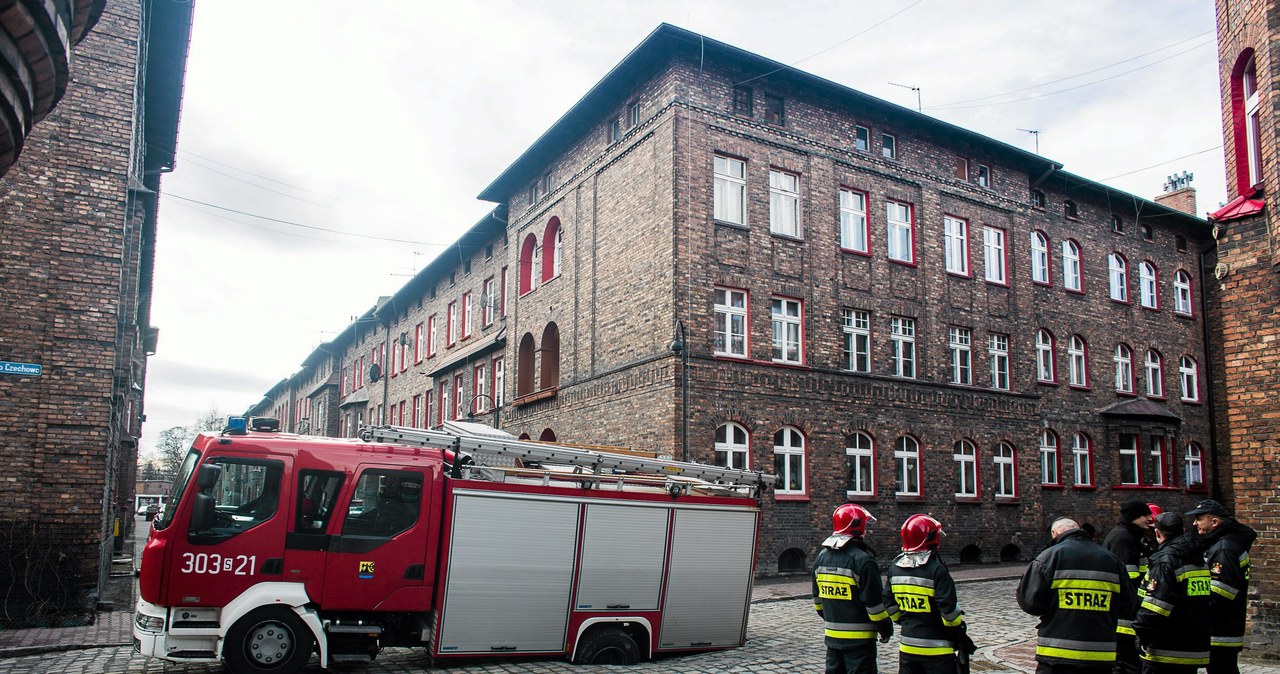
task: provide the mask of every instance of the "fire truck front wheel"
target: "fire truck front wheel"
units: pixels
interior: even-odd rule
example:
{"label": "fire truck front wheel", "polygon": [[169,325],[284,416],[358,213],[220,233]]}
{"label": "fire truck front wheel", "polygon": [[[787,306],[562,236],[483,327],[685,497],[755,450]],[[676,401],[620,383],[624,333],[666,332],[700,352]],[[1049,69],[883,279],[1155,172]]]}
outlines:
{"label": "fire truck front wheel", "polygon": [[235,623],[228,632],[223,650],[223,657],[229,669],[237,674],[291,674],[302,671],[310,657],[314,647],[314,638],[309,629],[293,611],[284,607],[270,606],[254,610]]}
{"label": "fire truck front wheel", "polygon": [[617,627],[601,626],[592,629],[585,634],[579,644],[577,656],[574,660],[575,664],[612,665],[627,665],[636,664],[640,659],[640,650],[633,638],[622,629]]}

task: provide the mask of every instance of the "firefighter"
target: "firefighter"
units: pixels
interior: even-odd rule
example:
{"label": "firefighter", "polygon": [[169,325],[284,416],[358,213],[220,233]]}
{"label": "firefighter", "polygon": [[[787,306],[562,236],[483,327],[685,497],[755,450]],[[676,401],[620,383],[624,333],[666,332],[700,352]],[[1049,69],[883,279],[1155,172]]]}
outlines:
{"label": "firefighter", "polygon": [[1074,520],[1063,518],[1052,523],[1050,546],[1040,553],[1028,567],[1017,588],[1017,600],[1023,611],[1040,617],[1036,655],[1038,673],[1073,672],[1104,674],[1111,671],[1115,661],[1117,616],[1134,615],[1134,596],[1125,566],[1103,547],[1089,540],[1084,532]]}
{"label": "firefighter", "polygon": [[1174,513],[1162,513],[1155,518],[1154,529],[1159,546],[1150,556],[1149,569],[1143,582],[1145,591],[1134,625],[1142,661],[1142,674],[1190,674],[1209,664],[1209,630],[1210,572],[1203,562],[1201,542],[1197,537],[1185,535],[1182,517]]}
{"label": "firefighter", "polygon": [[[1105,536],[1102,545],[1124,564],[1133,592],[1131,599],[1136,613],[1140,582],[1147,570],[1150,546],[1148,537],[1154,515],[1152,506],[1140,500],[1133,499],[1121,503],[1119,521]],[[1133,625],[1135,613],[1119,614],[1116,630],[1117,634],[1116,655],[1114,670],[1115,674],[1134,674],[1140,670],[1141,664],[1137,653]]]}
{"label": "firefighter", "polygon": [[1257,535],[1255,531],[1236,520],[1224,506],[1215,500],[1202,500],[1186,515],[1195,517],[1194,523],[1204,545],[1204,559],[1211,572],[1210,619],[1210,660],[1207,670],[1210,674],[1235,674],[1239,671],[1237,663],[1239,652],[1243,648],[1248,584],[1250,576],[1249,550]]}
{"label": "firefighter", "polygon": [[901,527],[902,552],[895,560],[889,571],[889,595],[886,603],[891,619],[900,626],[899,672],[907,674],[954,674],[957,670],[956,650],[967,649],[963,644],[970,643],[964,633],[965,627],[958,604],[955,584],[948,569],[941,561],[937,552],[943,533],[941,523],[926,514],[916,514],[909,517]]}
{"label": "firefighter", "polygon": [[831,674],[873,674],[877,672],[875,640],[878,634],[881,642],[887,642],[892,634],[892,624],[883,604],[881,576],[872,551],[863,541],[867,525],[876,520],[866,508],[853,504],[842,504],[832,515],[833,534],[824,541],[815,561],[812,589],[816,610],[825,623],[826,673]]}

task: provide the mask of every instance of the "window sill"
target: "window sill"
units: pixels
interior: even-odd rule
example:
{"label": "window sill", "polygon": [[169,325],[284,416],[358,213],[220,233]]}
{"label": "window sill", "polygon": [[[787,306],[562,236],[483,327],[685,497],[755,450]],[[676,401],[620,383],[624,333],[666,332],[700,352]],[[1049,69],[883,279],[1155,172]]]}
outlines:
{"label": "window sill", "polygon": [[519,407],[543,400],[555,397],[558,391],[558,386],[531,393],[518,397],[511,402],[512,406]]}
{"label": "window sill", "polygon": [[1078,491],[1096,491],[1097,487],[1096,485],[1089,484],[1087,485],[1073,485],[1071,489]]}
{"label": "window sill", "polygon": [[1053,288],[1053,283],[1051,278],[1049,281],[1041,282],[1043,281],[1032,280],[1033,286],[1037,286],[1045,288]]}
{"label": "window sill", "polygon": [[892,264],[896,264],[913,269],[919,268],[915,260],[901,260],[893,258],[887,258],[887,261]]}
{"label": "window sill", "polygon": [[1131,302],[1126,299],[1119,299],[1112,297],[1110,299],[1111,303],[1126,306],[1131,306]]}
{"label": "window sill", "polygon": [[1042,491],[1046,490],[1053,491],[1060,491],[1064,489],[1064,485],[1055,483],[1042,483],[1040,487]]}
{"label": "window sill", "polygon": [[1110,486],[1113,491],[1180,491],[1181,488],[1177,486],[1163,485],[1123,484]]}
{"label": "window sill", "polygon": [[1147,311],[1156,312],[1158,313],[1160,310],[1158,306],[1154,307],[1147,306],[1143,304],[1141,308]]}
{"label": "window sill", "polygon": [[1167,400],[1167,398],[1164,394],[1159,395],[1155,395],[1148,393],[1147,398],[1153,401],[1163,402]]}
{"label": "window sill", "polygon": [[774,500],[778,502],[808,502],[810,499],[808,494],[798,493],[792,494],[784,493],[780,494],[775,492]]}
{"label": "window sill", "polygon": [[984,279],[988,285],[998,287],[1009,288],[1010,284],[1006,281],[1000,281],[989,279]]}
{"label": "window sill", "polygon": [[1059,382],[1055,380],[1037,380],[1038,385],[1055,387],[1059,386]]}
{"label": "window sill", "polygon": [[1091,391],[1091,387],[1086,385],[1082,385],[1070,384],[1069,387],[1070,389],[1075,390],[1087,392]]}
{"label": "window sill", "polygon": [[922,503],[926,501],[923,495],[895,495],[895,501],[898,503]]}
{"label": "window sill", "polygon": [[748,225],[744,223],[738,223],[714,219],[713,220],[714,225],[726,227],[745,231],[749,231]]}
{"label": "window sill", "polygon": [[779,367],[801,370],[809,370],[810,368],[801,362],[796,362],[772,360],[767,362],[768,364]]}
{"label": "window sill", "polygon": [[1116,390],[1116,396],[1124,398],[1136,398],[1137,396],[1136,392],[1130,391],[1122,391]]}
{"label": "window sill", "polygon": [[781,232],[777,232],[770,230],[770,236],[782,240],[798,243],[803,243],[804,241],[803,237],[798,235],[793,235]]}
{"label": "window sill", "polygon": [[972,273],[964,273],[952,271],[947,271],[946,274],[948,277],[953,278],[964,280],[972,280],[973,278]]}
{"label": "window sill", "polygon": [[995,503],[997,506],[1008,505],[1019,505],[1021,501],[1020,497],[995,497]]}
{"label": "window sill", "polygon": [[972,496],[964,496],[956,495],[955,500],[956,504],[981,505],[982,501],[980,497]]}
{"label": "window sill", "polygon": [[860,503],[879,503],[879,498],[873,494],[863,494],[846,492],[846,498],[848,501]]}
{"label": "window sill", "polygon": [[1175,311],[1173,315],[1177,318],[1180,318],[1188,320],[1194,320],[1195,317],[1194,314]]}
{"label": "window sill", "polygon": [[1188,487],[1184,489],[1184,492],[1190,494],[1203,494],[1208,493],[1207,487],[1202,486],[1200,487]]}
{"label": "window sill", "polygon": [[872,257],[872,254],[870,250],[865,251],[854,249],[845,248],[841,247],[840,250],[842,253],[864,257]]}
{"label": "window sill", "polygon": [[1086,293],[1083,289],[1079,289],[1065,288],[1064,286],[1064,292],[1068,294],[1084,296]]}
{"label": "window sill", "polygon": [[1189,399],[1182,399],[1181,401],[1183,405],[1198,407],[1203,406],[1203,401],[1196,399],[1193,400]]}

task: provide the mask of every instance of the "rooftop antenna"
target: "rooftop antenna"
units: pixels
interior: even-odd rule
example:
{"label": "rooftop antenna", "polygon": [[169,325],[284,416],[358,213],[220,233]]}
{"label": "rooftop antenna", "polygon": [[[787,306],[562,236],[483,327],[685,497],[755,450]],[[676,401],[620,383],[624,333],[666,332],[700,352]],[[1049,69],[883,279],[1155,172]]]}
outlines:
{"label": "rooftop antenna", "polygon": [[915,86],[888,82],[890,85],[909,89],[916,93],[917,99],[917,111],[922,113],[921,91],[921,87]]}
{"label": "rooftop antenna", "polygon": [[1035,150],[1036,154],[1040,154],[1039,147],[1039,137],[1040,130],[1036,129],[1037,130],[1017,128],[1017,130],[1025,132],[1031,134],[1035,137]]}

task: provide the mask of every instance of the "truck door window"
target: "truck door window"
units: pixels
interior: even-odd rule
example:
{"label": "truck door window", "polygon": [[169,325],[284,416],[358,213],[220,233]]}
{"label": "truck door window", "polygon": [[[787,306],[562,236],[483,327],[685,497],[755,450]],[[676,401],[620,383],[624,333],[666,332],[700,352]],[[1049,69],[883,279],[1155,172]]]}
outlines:
{"label": "truck door window", "polygon": [[271,519],[279,509],[280,490],[284,465],[279,461],[218,457],[208,461],[223,468],[216,484],[206,492],[215,497],[215,525],[208,530],[190,532],[189,539],[194,544],[211,544],[223,541]]}
{"label": "truck door window", "polygon": [[170,491],[168,502],[168,507],[163,507],[153,524],[153,528],[160,530],[167,528],[173,519],[174,512],[188,484],[191,480],[201,454],[193,448],[185,456]]}
{"label": "truck door window", "polygon": [[403,471],[372,469],[362,473],[356,484],[352,500],[353,504],[359,499],[363,502],[361,507],[350,507],[341,535],[390,537],[407,530],[416,524],[420,510],[423,485],[423,476],[419,473]]}
{"label": "truck door window", "polygon": [[296,517],[294,531],[301,533],[324,533],[332,514],[333,506],[343,481],[343,472],[304,470],[299,475],[297,492]]}

